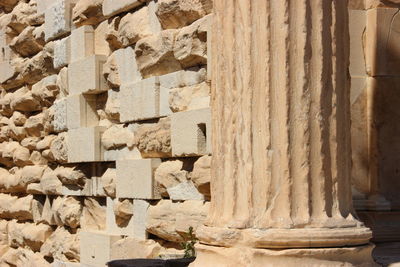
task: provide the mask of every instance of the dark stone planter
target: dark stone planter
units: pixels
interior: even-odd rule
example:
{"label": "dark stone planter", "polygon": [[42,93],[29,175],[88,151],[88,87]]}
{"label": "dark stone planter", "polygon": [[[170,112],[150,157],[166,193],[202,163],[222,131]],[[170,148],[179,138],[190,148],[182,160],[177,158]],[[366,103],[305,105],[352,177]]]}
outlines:
{"label": "dark stone planter", "polygon": [[182,258],[180,259],[171,259],[167,260],[157,259],[143,259],[121,260],[114,260],[109,262],[108,265],[110,267],[186,267],[196,259],[194,258]]}

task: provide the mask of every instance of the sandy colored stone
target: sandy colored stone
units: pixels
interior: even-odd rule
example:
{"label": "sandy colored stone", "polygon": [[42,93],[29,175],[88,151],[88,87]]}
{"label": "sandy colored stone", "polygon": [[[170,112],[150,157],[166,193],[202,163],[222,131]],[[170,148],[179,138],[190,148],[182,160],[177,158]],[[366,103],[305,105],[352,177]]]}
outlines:
{"label": "sandy colored stone", "polygon": [[33,111],[37,111],[41,109],[40,102],[34,98],[31,91],[26,87],[22,87],[12,94],[11,98],[10,107],[14,110],[25,112],[26,111],[32,112]]}
{"label": "sandy colored stone", "polygon": [[[26,28],[15,38],[14,38],[10,44],[10,48],[11,48],[17,53],[23,57],[27,57],[32,56],[36,54],[42,50],[45,43],[44,40],[44,36],[38,35],[34,32],[36,28],[32,26],[30,26]],[[38,37],[40,38],[35,38]]]}
{"label": "sandy colored stone", "polygon": [[212,0],[160,0],[158,6],[158,8],[156,13],[164,29],[174,29],[183,27],[188,25],[204,16],[209,13],[212,6]]}
{"label": "sandy colored stone", "polygon": [[7,132],[6,130],[7,136],[16,141],[21,141],[27,136],[27,132],[24,127],[20,127],[16,126],[12,123],[10,123],[7,128]]}
{"label": "sandy colored stone", "polygon": [[44,21],[44,17],[37,14],[36,9],[36,1],[31,1],[27,3],[21,0],[14,8],[11,13],[6,24],[9,28],[13,30],[13,32],[17,34],[22,32],[28,25],[34,26],[41,25]]}
{"label": "sandy colored stone", "polygon": [[81,228],[85,230],[104,230],[106,226],[105,224],[106,222],[106,207],[103,202],[103,205],[101,205],[100,199],[92,198],[85,198],[84,201],[84,205],[82,211],[82,215],[80,220]]}
{"label": "sandy colored stone", "polygon": [[189,200],[181,203],[177,202],[173,202],[170,200],[162,200],[155,205],[151,205],[148,210],[146,222],[146,227],[147,231],[163,239],[174,242],[179,242],[183,240],[181,234],[188,232],[189,227],[193,227],[195,231],[198,226],[202,225],[204,222],[208,213],[209,203],[196,200]]}
{"label": "sandy colored stone", "polygon": [[184,170],[182,170],[183,164],[183,162],[179,160],[174,160],[176,161],[166,161],[160,164],[156,170],[154,176],[156,181],[162,186],[164,192],[160,192],[165,196],[167,194],[166,191],[167,188],[173,187],[179,184],[180,183],[185,182],[188,178],[188,172]]}
{"label": "sandy colored stone", "polygon": [[53,141],[51,144],[50,149],[50,150],[56,161],[61,163],[66,162],[67,162],[68,157],[67,148],[67,133],[60,133]]}
{"label": "sandy colored stone", "polygon": [[167,188],[167,192],[171,200],[176,200],[174,201],[182,200],[180,201],[189,200],[204,200],[204,195],[200,194],[198,190],[195,186],[192,181],[185,181],[181,183],[172,187]]}
{"label": "sandy colored stone", "polygon": [[35,148],[40,151],[50,148],[51,144],[57,136],[55,135],[46,135],[44,138],[37,142],[36,146]]}
{"label": "sandy colored stone", "polygon": [[33,198],[32,194],[27,196],[18,198],[19,197],[0,193],[0,217],[7,219],[30,220],[33,218],[31,209]]}
{"label": "sandy colored stone", "polygon": [[85,25],[95,25],[102,21],[104,19],[102,11],[102,5],[104,0],[82,0],[77,2],[72,11],[72,19],[74,24],[78,26]]}
{"label": "sandy colored stone", "polygon": [[42,131],[44,130],[44,117],[43,113],[39,113],[39,114],[29,117],[26,121],[24,125],[24,127],[27,132],[30,136],[34,136],[39,137],[42,135]]}
{"label": "sandy colored stone", "polygon": [[23,126],[27,118],[26,117],[23,113],[16,111],[14,111],[14,112],[11,118],[10,118],[15,125],[18,126]]}
{"label": "sandy colored stone", "polygon": [[129,259],[142,258],[153,259],[158,257],[163,248],[162,249],[161,245],[153,240],[139,240],[132,237],[127,237],[116,242],[112,246],[112,258],[117,259]]}
{"label": "sandy colored stone", "polygon": [[115,182],[117,178],[116,169],[114,168],[108,168],[101,178],[101,183],[104,190],[107,195],[107,196],[114,197],[115,197],[115,186],[116,188]]}
{"label": "sandy colored stone", "polygon": [[138,41],[135,47],[135,51],[138,67],[144,78],[152,76],[161,75],[172,72],[180,70],[182,68],[180,63],[174,56],[174,44],[176,36],[179,32],[176,30],[165,30],[158,33],[142,39]]}
{"label": "sandy colored stone", "polygon": [[135,131],[135,143],[137,147],[141,152],[142,156],[151,157],[167,157],[171,155],[171,150],[170,127],[170,120],[166,118],[164,119],[160,119],[158,123],[148,125],[144,124],[138,127]]}
{"label": "sandy colored stone", "polygon": [[400,3],[400,1],[398,0],[365,0],[365,7],[366,9],[370,9],[380,7],[399,7]]}
{"label": "sandy colored stone", "polygon": [[42,246],[40,251],[42,255],[46,256],[51,257],[58,260],[65,261],[79,262],[80,257],[79,252],[79,234],[71,234],[68,230],[63,227],[58,227],[46,241]]}
{"label": "sandy colored stone", "polygon": [[55,171],[51,170],[45,173],[44,173],[40,181],[40,186],[42,191],[46,194],[56,195],[60,195],[62,192],[62,184],[60,180],[58,178]]}
{"label": "sandy colored stone", "polygon": [[35,253],[33,252],[29,249],[21,248],[17,248],[19,249],[9,249],[3,256],[0,260],[0,265],[3,266],[16,266],[37,267],[49,267],[51,266],[43,257],[40,253]]}
{"label": "sandy colored stone", "polygon": [[82,205],[80,201],[76,198],[72,197],[59,197],[57,202],[53,202],[53,204],[52,208],[60,219],[63,224],[72,228],[76,228],[80,226],[80,219],[82,212]]}
{"label": "sandy colored stone", "polygon": [[126,199],[122,201],[115,200],[113,204],[113,209],[116,219],[116,224],[119,225],[126,225],[129,221],[131,218],[133,214],[133,204],[131,200],[127,199]]}
{"label": "sandy colored stone", "polygon": [[59,88],[57,85],[57,77],[58,77],[55,73],[54,75],[48,76],[44,78],[40,81],[32,86],[32,94],[35,98],[39,100],[43,106],[51,106],[58,95],[60,91],[59,92]]}
{"label": "sandy colored stone", "polygon": [[108,90],[107,93],[108,96],[104,111],[106,115],[106,118],[112,120],[119,121],[120,115],[120,109],[119,92],[117,92],[113,90]]}
{"label": "sandy colored stone", "polygon": [[199,84],[191,86],[184,87],[174,88],[169,91],[169,106],[173,112],[179,112],[184,111],[190,109],[196,101],[196,100],[204,98],[209,98],[210,92],[210,86],[205,82]]}
{"label": "sandy colored stone", "polygon": [[191,179],[198,189],[200,193],[204,194],[206,196],[210,197],[211,195],[210,189],[211,173],[211,156],[206,155],[201,157],[194,163],[194,165],[193,170],[191,174]]}
{"label": "sandy colored stone", "polygon": [[28,247],[36,252],[39,251],[41,246],[52,233],[53,231],[51,227],[47,225],[43,224],[23,223],[19,223],[15,220],[11,220],[8,225],[8,239],[11,247],[17,248],[18,247]]}
{"label": "sandy colored stone", "polygon": [[25,166],[22,168],[21,175],[21,183],[25,185],[29,185],[28,184],[40,182],[41,177],[42,177],[47,166],[41,166],[35,165],[33,166]]}
{"label": "sandy colored stone", "polygon": [[68,69],[69,68],[65,67],[61,69],[57,76],[56,84],[59,89],[60,93],[60,97],[64,97],[68,95]]}
{"label": "sandy colored stone", "polygon": [[149,4],[132,13],[129,13],[121,18],[118,29],[118,36],[120,43],[125,47],[137,43],[140,39],[144,38],[161,31],[161,27],[159,22],[155,14],[155,11],[157,4],[151,1]]}
{"label": "sandy colored stone", "polygon": [[180,62],[182,66],[186,68],[199,65],[203,65],[207,64],[207,33],[208,25],[210,22],[211,15],[209,15],[195,22],[189,26],[187,26],[179,30],[179,32],[176,37],[173,50],[175,58]]}
{"label": "sandy colored stone", "polygon": [[132,131],[122,125],[113,125],[104,132],[101,138],[102,145],[103,145],[105,149],[109,150],[124,147],[134,139],[134,135]]}

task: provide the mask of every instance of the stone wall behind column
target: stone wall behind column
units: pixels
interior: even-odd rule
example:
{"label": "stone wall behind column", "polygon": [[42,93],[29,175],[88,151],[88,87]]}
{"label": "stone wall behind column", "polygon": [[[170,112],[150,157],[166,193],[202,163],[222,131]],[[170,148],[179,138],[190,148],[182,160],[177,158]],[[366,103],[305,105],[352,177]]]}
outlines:
{"label": "stone wall behind column", "polygon": [[102,266],[109,260],[119,258],[153,258],[183,253],[179,244],[191,226],[195,228],[203,222],[207,214],[210,197],[210,74],[207,69],[209,35],[212,7],[211,0],[16,0],[0,1],[0,266],[25,266],[29,262],[36,266],[85,264],[89,266]]}

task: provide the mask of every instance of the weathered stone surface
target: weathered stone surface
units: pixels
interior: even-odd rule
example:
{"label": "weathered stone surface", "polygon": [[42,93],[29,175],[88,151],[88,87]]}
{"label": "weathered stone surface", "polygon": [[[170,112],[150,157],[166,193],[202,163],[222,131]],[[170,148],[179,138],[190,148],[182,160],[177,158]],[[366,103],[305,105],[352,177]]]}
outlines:
{"label": "weathered stone surface", "polygon": [[144,78],[148,77],[160,75],[180,70],[182,68],[180,62],[175,58],[174,53],[174,44],[176,36],[179,32],[176,30],[165,30],[161,32],[142,39],[138,41],[135,47],[135,51],[138,67]]}
{"label": "weathered stone surface", "polygon": [[133,203],[131,200],[127,199],[126,199],[122,201],[115,201],[113,206],[113,210],[116,218],[116,224],[119,225],[126,225],[131,218],[133,214]]}
{"label": "weathered stone surface", "polygon": [[134,135],[132,131],[122,125],[113,125],[103,133],[101,139],[103,147],[108,150],[113,149],[120,148],[126,146],[127,146],[127,144],[132,142],[134,138]]}
{"label": "weathered stone surface", "polygon": [[129,13],[122,18],[119,24],[118,31],[118,36],[120,43],[125,47],[137,43],[141,39],[152,35],[161,31],[161,26],[155,14],[155,12],[157,5],[155,2],[151,1],[148,5],[143,7],[137,11]]}
{"label": "weathered stone surface", "polygon": [[46,194],[55,195],[60,195],[62,192],[62,184],[60,180],[58,178],[55,171],[49,170],[48,172],[44,173],[40,181],[40,185],[41,191],[42,191]]}
{"label": "weathered stone surface", "polygon": [[146,222],[147,226],[147,231],[168,241],[179,242],[183,240],[181,234],[188,232],[189,227],[193,227],[195,231],[199,225],[203,224],[208,213],[209,203],[196,200],[190,200],[180,203],[175,203],[170,200],[162,200],[155,205],[150,206],[148,210]]}
{"label": "weathered stone surface", "polygon": [[162,249],[161,245],[153,240],[139,240],[132,237],[127,237],[116,242],[112,246],[112,252],[113,250],[112,258],[117,259],[127,259],[144,258],[153,259],[158,257],[163,248]]}
{"label": "weathered stone surface", "polygon": [[14,110],[25,112],[26,111],[32,112],[33,111],[37,111],[41,109],[41,106],[39,101],[34,98],[31,91],[26,87],[22,87],[12,94],[11,98],[10,107]]}
{"label": "weathered stone surface", "polygon": [[195,186],[192,181],[185,181],[175,186],[167,188],[167,191],[169,196],[171,200],[204,200],[204,196],[201,194],[199,192]]}
{"label": "weathered stone surface", "polygon": [[31,209],[33,198],[32,194],[25,197],[18,198],[17,196],[13,196],[6,194],[0,194],[0,218],[10,219],[27,220],[32,220],[32,211]]}
{"label": "weathered stone surface", "polygon": [[145,0],[104,0],[103,5],[103,14],[108,17],[116,14],[124,12],[139,6],[145,3]]}
{"label": "weathered stone surface", "polygon": [[104,202],[102,206],[99,200],[94,198],[85,198],[84,201],[84,205],[82,211],[82,215],[80,220],[81,228],[85,230],[104,230],[106,226],[105,224],[106,222],[106,208],[104,204]]}
{"label": "weathered stone surface", "polygon": [[207,33],[208,25],[210,22],[211,15],[209,15],[195,22],[191,25],[183,28],[179,30],[179,32],[176,36],[173,49],[175,58],[179,61],[184,68],[186,68],[198,65],[203,65],[207,64]]}
{"label": "weathered stone surface", "polygon": [[210,197],[211,195],[210,191],[211,169],[211,156],[206,155],[201,157],[194,163],[194,167],[193,170],[191,174],[191,179],[197,188],[198,188],[199,192],[206,196]]}
{"label": "weathered stone surface", "polygon": [[117,177],[116,170],[115,168],[108,168],[101,178],[101,182],[104,190],[107,195],[107,196],[114,197],[115,197],[115,186],[116,188],[115,182]]}
{"label": "weathered stone surface", "polygon": [[67,133],[60,133],[53,141],[51,144],[50,149],[51,152],[55,160],[60,163],[67,162],[68,158],[67,143]]}
{"label": "weathered stone surface", "polygon": [[17,220],[13,220],[8,223],[8,239],[11,247],[17,248],[18,247],[28,247],[36,252],[39,251],[41,246],[52,233],[53,231],[51,227],[45,224],[21,223],[17,223]]}
{"label": "weathered stone surface", "polygon": [[59,88],[57,85],[57,78],[58,76],[54,74],[55,75],[48,76],[44,78],[40,81],[32,86],[32,95],[41,102],[42,106],[51,106],[58,95],[59,93]]}
{"label": "weathered stone surface", "polygon": [[171,155],[171,151],[170,120],[166,118],[160,119],[158,123],[146,125],[146,124],[139,126],[135,131],[135,143],[141,153],[143,157],[167,157]]}
{"label": "weathered stone surface", "polygon": [[188,172],[184,170],[182,170],[183,164],[183,162],[179,160],[174,160],[176,161],[168,161],[161,163],[159,167],[156,169],[155,174],[155,181],[159,183],[162,187],[164,190],[160,193],[163,193],[164,196],[169,194],[166,193],[166,189],[173,187],[181,183],[186,181],[188,178]]}
{"label": "weathered stone surface", "polygon": [[56,199],[59,201],[54,201],[53,204],[52,208],[60,219],[63,224],[68,226],[72,228],[76,228],[80,226],[80,220],[82,212],[82,206],[81,202],[77,199],[73,197],[67,196],[69,197],[60,197]]}
{"label": "weathered stone surface", "polygon": [[72,11],[72,19],[74,24],[78,26],[83,25],[95,25],[102,21],[104,18],[102,12],[102,5],[104,0],[82,0],[77,2]]}
{"label": "weathered stone surface", "polygon": [[52,235],[48,237],[46,241],[42,246],[40,251],[42,255],[53,258],[58,260],[65,261],[79,262],[80,257],[79,248],[79,234],[72,234],[67,230],[63,227],[58,227],[52,234]]}
{"label": "weathered stone surface", "polygon": [[0,261],[0,265],[5,266],[16,266],[43,267],[49,267],[51,266],[43,257],[40,253],[35,253],[30,250],[30,249],[19,248],[17,249],[10,249],[1,257]]}
{"label": "weathered stone surface", "polygon": [[34,136],[38,137],[42,136],[42,132],[44,129],[44,117],[43,113],[39,113],[39,114],[29,117],[26,121],[24,125],[24,127],[26,131],[30,136]]}
{"label": "weathered stone surface", "polygon": [[36,165],[34,166],[26,166],[22,168],[21,175],[21,183],[25,185],[29,185],[28,184],[40,182],[41,177],[42,177],[47,166],[40,166]]}
{"label": "weathered stone surface", "polygon": [[[30,26],[26,28],[15,38],[14,38],[10,44],[10,48],[12,48],[15,52],[24,57],[27,57],[32,56],[36,54],[42,50],[45,44],[43,36],[39,35],[40,36],[35,36],[35,31],[36,27]],[[38,37],[40,38],[35,38]]]}
{"label": "weathered stone surface", "polygon": [[174,29],[183,27],[188,25],[204,16],[210,12],[212,7],[212,0],[160,0],[158,6],[158,8],[156,13],[164,29]]}
{"label": "weathered stone surface", "polygon": [[[190,109],[195,109],[206,108],[209,104],[210,86],[205,82],[202,83],[185,87],[180,87],[169,90],[169,106],[173,112],[179,112],[184,111]],[[197,105],[198,101],[202,101],[202,99],[205,103],[203,106]]]}

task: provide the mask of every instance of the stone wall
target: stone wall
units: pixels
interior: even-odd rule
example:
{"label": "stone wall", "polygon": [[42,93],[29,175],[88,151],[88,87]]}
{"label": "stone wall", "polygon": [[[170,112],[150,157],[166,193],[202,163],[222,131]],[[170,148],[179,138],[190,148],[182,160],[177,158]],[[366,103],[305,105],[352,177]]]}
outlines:
{"label": "stone wall", "polygon": [[212,4],[210,0],[6,0],[0,2],[0,237],[0,266],[48,266],[51,262],[56,266],[73,266],[79,262],[87,266],[102,266],[109,260],[118,258],[157,257],[183,253],[179,244],[191,225],[194,229],[203,222],[208,210],[210,195],[210,74],[207,70],[209,34]]}

